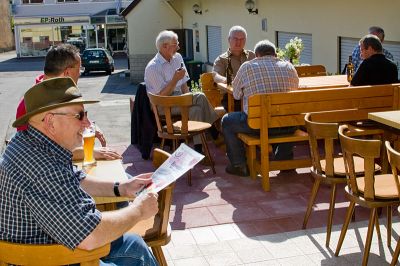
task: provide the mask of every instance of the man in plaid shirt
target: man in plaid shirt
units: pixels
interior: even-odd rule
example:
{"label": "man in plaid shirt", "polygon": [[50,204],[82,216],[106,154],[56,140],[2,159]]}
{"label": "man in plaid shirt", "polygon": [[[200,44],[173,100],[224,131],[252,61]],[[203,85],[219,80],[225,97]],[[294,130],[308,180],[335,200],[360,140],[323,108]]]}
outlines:
{"label": "man in plaid shirt", "polygon": [[[290,62],[282,61],[276,57],[276,49],[274,44],[267,40],[264,40],[257,43],[254,49],[256,58],[241,65],[233,82],[233,95],[236,100],[243,98],[243,112],[234,112],[226,114],[222,119],[222,129],[226,145],[227,154],[231,164],[226,167],[226,172],[234,175],[243,176],[248,176],[249,172],[246,165],[245,150],[243,143],[237,136],[238,133],[242,133],[259,135],[259,130],[255,130],[250,128],[247,123],[248,101],[249,96],[257,94],[280,92],[286,92],[292,90],[297,89],[299,81],[297,73],[294,67]],[[273,146],[275,160],[284,160],[293,158],[293,146],[290,142]],[[292,133],[297,129],[294,127],[286,127],[282,128],[276,128],[268,130],[270,135],[276,135]]]}
{"label": "man in plaid shirt", "polygon": [[14,127],[29,123],[28,129],[17,133],[11,140],[0,162],[0,239],[8,242],[30,244],[48,244],[59,243],[70,249],[80,248],[86,250],[91,250],[112,243],[109,255],[102,259],[101,265],[157,265],[154,257],[141,237],[136,235],[123,234],[138,222],[156,214],[158,209],[157,194],[151,193],[137,198],[128,207],[111,212],[99,212],[91,195],[102,196],[124,196],[131,197],[142,188],[151,182],[150,174],[145,174],[121,183],[100,182],[95,178],[75,169],[72,164],[72,150],[82,145],[82,132],[90,123],[83,105],[98,102],[83,99],[73,80],[68,77],[48,79],[34,86],[24,94],[26,113],[13,123]]}

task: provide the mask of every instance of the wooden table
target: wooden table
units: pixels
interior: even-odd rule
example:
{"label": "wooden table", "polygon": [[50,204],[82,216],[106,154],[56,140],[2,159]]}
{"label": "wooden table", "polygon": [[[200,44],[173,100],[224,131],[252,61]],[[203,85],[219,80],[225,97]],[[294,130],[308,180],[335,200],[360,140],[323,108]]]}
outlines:
{"label": "wooden table", "polygon": [[[122,164],[121,160],[112,160],[108,161],[104,160],[99,160],[95,166],[89,167],[84,170],[89,175],[90,175],[102,180],[108,180],[113,182],[117,181],[122,182],[128,179]],[[96,204],[107,204],[126,201],[132,198],[120,197],[94,197]],[[82,162],[74,162],[74,164],[78,166],[79,169],[82,169]]]}
{"label": "wooden table", "polygon": [[227,112],[234,112],[234,106],[233,89],[231,85],[228,86],[226,83],[217,83],[218,88],[222,91],[227,93],[228,99],[228,108]]}
{"label": "wooden table", "polygon": [[400,130],[400,110],[394,110],[396,111],[392,111],[376,112],[368,113],[368,117],[369,119],[391,127],[396,129]]}
{"label": "wooden table", "polygon": [[[349,86],[349,82],[347,80],[347,75],[330,75],[332,76],[327,76],[305,77],[299,77],[299,85],[298,89],[302,90],[303,89],[320,89],[332,87],[345,87]],[[223,91],[227,93],[228,97],[228,112],[234,112],[234,105],[233,90],[232,86],[228,86],[226,83],[217,83],[218,88]]]}
{"label": "wooden table", "polygon": [[345,75],[333,75],[329,76],[325,76],[307,77],[300,77],[299,80],[299,89],[319,89],[333,87],[345,87],[349,86],[349,82],[347,80],[347,76]]}

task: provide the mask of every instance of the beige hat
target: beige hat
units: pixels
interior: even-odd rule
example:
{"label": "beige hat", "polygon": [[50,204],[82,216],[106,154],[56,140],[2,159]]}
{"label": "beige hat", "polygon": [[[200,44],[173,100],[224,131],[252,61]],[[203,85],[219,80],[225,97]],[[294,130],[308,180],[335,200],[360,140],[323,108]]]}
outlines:
{"label": "beige hat", "polygon": [[56,78],[47,79],[37,84],[28,90],[24,95],[24,99],[26,111],[26,114],[17,119],[12,125],[14,127],[18,127],[26,124],[31,116],[60,107],[77,104],[90,104],[100,102],[97,100],[84,100],[78,88],[72,79],[68,77],[60,77]]}

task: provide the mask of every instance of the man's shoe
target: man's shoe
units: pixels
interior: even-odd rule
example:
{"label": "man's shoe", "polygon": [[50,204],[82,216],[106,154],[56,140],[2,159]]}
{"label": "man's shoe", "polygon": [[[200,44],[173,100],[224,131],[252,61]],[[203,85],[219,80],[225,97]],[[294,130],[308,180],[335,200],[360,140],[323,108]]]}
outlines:
{"label": "man's shoe", "polygon": [[225,170],[228,173],[234,175],[245,177],[249,176],[249,171],[247,166],[236,166],[228,165]]}

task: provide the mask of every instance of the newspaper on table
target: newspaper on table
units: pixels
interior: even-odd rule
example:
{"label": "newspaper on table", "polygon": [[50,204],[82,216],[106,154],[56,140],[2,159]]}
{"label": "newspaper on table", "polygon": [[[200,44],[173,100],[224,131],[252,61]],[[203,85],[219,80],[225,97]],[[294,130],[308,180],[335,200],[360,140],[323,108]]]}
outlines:
{"label": "newspaper on table", "polygon": [[137,193],[136,195],[149,192],[158,192],[170,184],[174,182],[180,177],[193,167],[205,157],[201,154],[192,149],[188,146],[186,144],[182,143],[176,151],[153,173],[152,178],[152,182],[150,186],[146,187]]}

